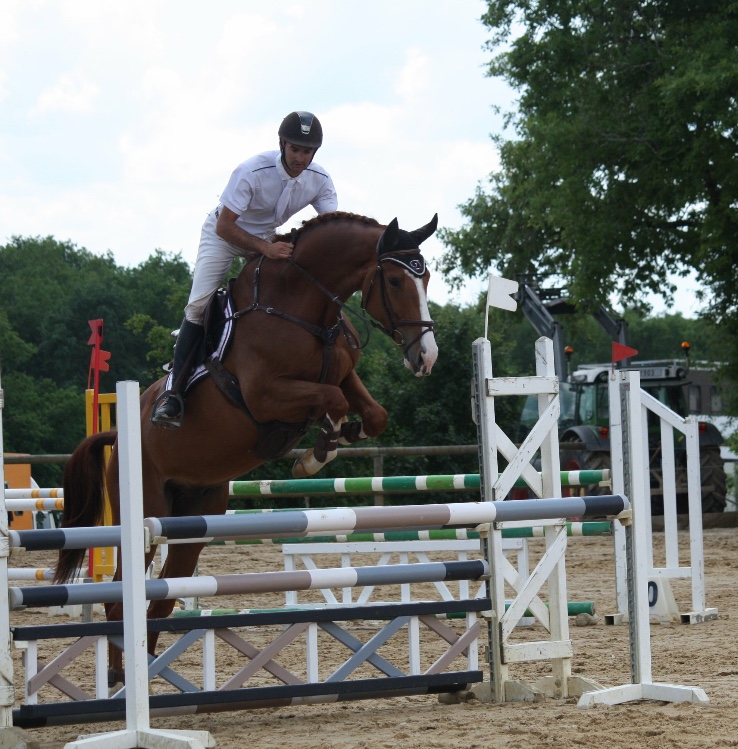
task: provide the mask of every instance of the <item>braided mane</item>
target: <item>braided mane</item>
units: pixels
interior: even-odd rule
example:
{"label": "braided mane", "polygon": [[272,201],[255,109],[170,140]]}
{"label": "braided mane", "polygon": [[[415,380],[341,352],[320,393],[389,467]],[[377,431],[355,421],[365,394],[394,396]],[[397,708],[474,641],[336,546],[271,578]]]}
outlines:
{"label": "braided mane", "polygon": [[[300,227],[296,231],[296,236],[300,236],[304,231],[312,228],[320,224],[341,220],[355,221],[370,226],[378,227],[383,225],[374,219],[359,214],[337,211],[315,216],[308,220],[304,221]],[[274,237],[274,241],[292,241],[293,234],[282,234]]]}

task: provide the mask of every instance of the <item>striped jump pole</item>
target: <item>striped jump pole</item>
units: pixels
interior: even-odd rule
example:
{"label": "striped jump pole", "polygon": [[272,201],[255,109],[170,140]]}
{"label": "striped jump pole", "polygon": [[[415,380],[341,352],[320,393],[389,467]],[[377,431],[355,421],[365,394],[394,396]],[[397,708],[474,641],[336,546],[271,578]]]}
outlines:
{"label": "striped jump pole", "polygon": [[[459,580],[480,580],[489,578],[489,565],[483,560],[474,560],[377,566],[271,572],[145,580],[146,600],[168,600],[193,596],[197,597],[320,589],[335,587],[356,587]],[[44,607],[116,602],[123,601],[123,582],[105,582],[103,583],[78,584],[8,589],[11,610],[32,606]]]}
{"label": "striped jump pole", "polygon": [[[281,496],[294,496],[340,494],[358,495],[379,493],[426,492],[448,492],[478,490],[480,486],[479,474],[444,474],[439,475],[335,478],[331,479],[278,479],[229,482],[229,495],[233,497],[274,495]],[[6,490],[6,510],[11,511],[40,511],[63,510],[63,488],[19,488]],[[610,482],[610,469],[597,470],[561,471],[561,486],[578,487]],[[525,482],[521,479],[515,483],[515,487],[526,487]]]}
{"label": "striped jump pole", "polygon": [[22,581],[49,581],[53,580],[55,572],[55,568],[8,568],[8,580],[13,582]]}
{"label": "striped jump pole", "polygon": [[[327,605],[318,604],[317,606],[308,604],[304,606],[263,609],[256,608],[246,609],[203,609],[177,610],[172,613],[172,618],[207,617],[227,615],[269,613],[296,610],[301,611],[307,609],[326,608]],[[594,616],[596,609],[594,601],[575,601],[568,603],[568,616],[575,616],[582,613]],[[464,611],[460,611],[434,615],[436,618],[455,619],[464,619],[469,613]],[[533,617],[532,611],[526,610],[524,616]],[[507,601],[506,608],[512,605]]]}
{"label": "striped jump pole", "polygon": [[8,540],[11,549],[22,549],[28,551],[57,550],[64,549],[86,549],[94,547],[121,546],[121,526],[102,526],[95,527],[24,530],[18,531],[10,529],[8,533]]}
{"label": "striped jump pole", "polygon": [[[229,482],[229,493],[231,497],[272,495],[289,496],[321,495],[332,494],[359,494],[418,492],[446,492],[480,490],[480,474],[450,474],[443,475],[333,478],[236,481]],[[610,469],[598,470],[561,471],[561,485],[570,487],[597,484],[610,481]],[[515,487],[528,487],[524,480],[520,479],[515,483]]]}
{"label": "striped jump pole", "polygon": [[[279,545],[305,543],[319,543],[394,542],[480,540],[480,532],[464,529],[440,529],[438,530],[396,531],[369,533],[353,533],[345,535],[325,535],[261,539],[239,539],[211,541],[210,545]],[[608,521],[589,521],[587,522],[566,522],[567,536],[572,537],[612,536],[612,523]],[[508,539],[521,538],[544,538],[544,526],[522,526],[502,528],[502,538]]]}
{"label": "striped jump pole", "polygon": [[246,515],[152,518],[145,518],[144,524],[149,533],[150,542],[155,544],[181,541],[291,536],[302,537],[324,533],[347,534],[363,530],[438,529],[476,526],[496,522],[529,521],[577,517],[616,516],[630,508],[630,502],[622,495],[603,495],[592,497],[575,497],[466,503],[380,507],[343,508]]}
{"label": "striped jump pole", "polygon": [[[215,543],[227,541],[247,545],[322,542],[442,540],[476,539],[480,534],[460,528],[438,528],[427,530],[405,530],[373,532],[376,526],[372,523],[368,526],[371,530],[361,533],[353,533],[351,529],[338,529],[346,532],[324,535],[322,530],[309,530],[303,533],[306,520],[299,524],[300,535],[280,536],[284,532],[293,532],[279,524],[280,528],[252,528],[242,535],[243,521],[236,524],[235,517],[259,517],[259,524],[263,516],[283,518],[292,515],[316,514],[325,515],[326,510],[299,511],[292,510],[287,512],[258,514],[245,512],[243,516],[203,516],[191,518],[146,519],[151,531],[157,531],[158,535],[152,535],[150,543],[209,541],[219,538]],[[8,531],[9,547],[16,550],[35,551],[69,549],[87,549],[91,547],[120,546],[120,526],[103,526],[94,528],[69,528]],[[611,523],[605,521],[567,523],[567,535],[572,536],[612,535]],[[503,528],[503,538],[526,538],[543,537],[543,527]],[[423,509],[438,507],[487,507],[493,503],[460,503],[456,505],[430,505],[389,508],[359,508],[349,511],[363,514],[369,510],[407,510],[416,507]],[[617,501],[622,495],[606,495],[586,498],[588,502],[615,499],[615,504],[599,505],[592,515],[618,514],[606,510],[622,507]],[[535,502],[567,502],[572,499],[578,502],[585,498],[563,498],[559,500],[514,500],[497,504],[508,506],[518,502],[528,505]],[[447,525],[479,525],[476,521],[460,523],[457,516]],[[175,529],[169,524],[171,520],[193,521],[181,524]],[[192,532],[202,530],[204,525],[208,534],[203,537],[194,536]],[[422,525],[423,518],[418,516],[411,525]],[[346,508],[335,508],[335,512],[346,513]],[[497,516],[498,521],[512,519]],[[169,536],[162,536],[165,527]],[[190,530],[184,533],[182,525]],[[216,524],[219,532],[214,536]]]}
{"label": "striped jump pole", "polygon": [[34,499],[32,498],[19,498],[15,499],[6,499],[6,510],[15,512],[32,511],[62,511],[64,504],[63,499],[45,498]]}
{"label": "striped jump pole", "polygon": [[63,489],[59,488],[10,488],[5,490],[6,502],[6,506],[11,507],[7,503],[8,499],[63,499]]}

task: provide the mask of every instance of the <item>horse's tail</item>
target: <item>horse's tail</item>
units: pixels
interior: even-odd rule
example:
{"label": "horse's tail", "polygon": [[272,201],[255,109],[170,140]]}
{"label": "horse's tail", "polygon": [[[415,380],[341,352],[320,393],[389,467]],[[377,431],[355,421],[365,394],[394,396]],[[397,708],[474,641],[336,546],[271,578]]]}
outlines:
{"label": "horse's tail", "polygon": [[[64,503],[62,518],[62,527],[93,527],[102,523],[104,512],[104,490],[105,448],[111,446],[116,441],[117,432],[109,431],[90,436],[78,446],[65,466],[63,477]],[[61,549],[59,554],[54,577],[54,583],[63,584],[72,579],[81,567],[85,553],[85,549]]]}

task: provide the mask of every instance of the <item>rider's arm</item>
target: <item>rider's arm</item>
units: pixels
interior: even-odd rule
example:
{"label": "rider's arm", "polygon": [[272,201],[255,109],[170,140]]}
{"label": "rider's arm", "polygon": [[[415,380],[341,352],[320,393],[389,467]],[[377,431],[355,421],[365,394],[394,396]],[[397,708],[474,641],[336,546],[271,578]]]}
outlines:
{"label": "rider's arm", "polygon": [[272,259],[283,259],[290,256],[293,248],[292,244],[285,242],[268,242],[249,233],[237,225],[236,221],[240,216],[225,206],[221,205],[219,209],[219,214],[216,225],[216,233],[220,238],[237,247],[247,252],[256,252]]}

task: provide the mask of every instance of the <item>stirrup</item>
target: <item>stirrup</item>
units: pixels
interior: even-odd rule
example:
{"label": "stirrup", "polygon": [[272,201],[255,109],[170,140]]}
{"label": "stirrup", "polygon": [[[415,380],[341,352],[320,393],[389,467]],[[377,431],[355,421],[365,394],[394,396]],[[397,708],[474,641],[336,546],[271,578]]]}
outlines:
{"label": "stirrup", "polygon": [[[180,394],[167,390],[157,397],[154,404],[150,420],[155,426],[166,429],[176,429],[180,427],[184,412],[184,400]],[[178,409],[176,414],[170,415],[164,411],[164,407],[167,406],[170,399],[176,401]]]}

